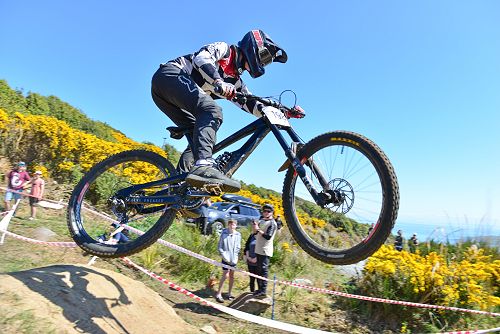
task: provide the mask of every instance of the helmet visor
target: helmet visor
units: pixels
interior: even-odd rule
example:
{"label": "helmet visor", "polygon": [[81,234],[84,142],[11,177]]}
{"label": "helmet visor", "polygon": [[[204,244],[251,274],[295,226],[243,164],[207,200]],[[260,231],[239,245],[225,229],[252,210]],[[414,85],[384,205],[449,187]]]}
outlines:
{"label": "helmet visor", "polygon": [[273,61],[273,57],[270,51],[265,47],[259,47],[258,53],[259,59],[261,66],[265,66],[269,64]]}

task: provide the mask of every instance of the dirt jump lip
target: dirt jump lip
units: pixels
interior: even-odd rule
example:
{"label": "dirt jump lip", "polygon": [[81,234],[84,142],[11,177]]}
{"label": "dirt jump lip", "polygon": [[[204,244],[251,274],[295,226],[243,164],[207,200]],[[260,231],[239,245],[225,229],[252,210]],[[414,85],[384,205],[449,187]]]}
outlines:
{"label": "dirt jump lip", "polygon": [[[8,296],[14,295],[21,300],[19,307],[24,310],[31,309],[35,316],[44,319],[51,319],[56,329],[74,333],[113,333],[118,332],[131,333],[164,332],[167,327],[174,333],[197,333],[199,329],[188,324],[177,315],[172,308],[155,292],[148,288],[143,284],[125,276],[108,270],[81,265],[55,265],[40,268],[0,275],[0,294]],[[0,303],[10,302],[3,298]]]}

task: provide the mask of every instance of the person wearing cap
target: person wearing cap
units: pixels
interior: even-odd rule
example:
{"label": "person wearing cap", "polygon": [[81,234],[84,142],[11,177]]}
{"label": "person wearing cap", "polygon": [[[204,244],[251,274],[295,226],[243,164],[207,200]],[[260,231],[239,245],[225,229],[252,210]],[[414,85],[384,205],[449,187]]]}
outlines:
{"label": "person wearing cap", "polygon": [[408,245],[411,253],[415,253],[419,244],[418,237],[417,239],[417,234],[414,233],[410,239],[408,241]]}
{"label": "person wearing cap", "polygon": [[395,238],[394,246],[397,251],[402,251],[403,249],[404,238],[403,237],[403,232],[402,230],[398,230],[397,234]]}
{"label": "person wearing cap", "polygon": [[36,219],[36,211],[38,203],[42,198],[43,196],[45,186],[45,182],[42,178],[42,172],[38,170],[39,171],[36,171],[31,182],[31,190],[29,200],[30,205],[31,209],[31,215],[28,220],[32,220]]}
{"label": "person wearing cap", "polygon": [[[264,204],[262,208],[262,217],[260,221],[253,223],[252,230],[256,239],[255,252],[257,256],[257,271],[258,275],[267,278],[270,260],[273,254],[273,242],[277,229],[277,224],[273,218],[274,208],[272,204]],[[258,289],[254,293],[255,296],[266,296],[267,288],[267,280],[257,279]]]}
{"label": "person wearing cap", "polygon": [[16,166],[7,176],[8,181],[7,190],[5,197],[5,210],[8,211],[11,209],[10,203],[13,198],[15,203],[22,198],[21,192],[23,191],[24,187],[30,180],[30,176],[26,170],[26,166],[25,162],[20,161]]}

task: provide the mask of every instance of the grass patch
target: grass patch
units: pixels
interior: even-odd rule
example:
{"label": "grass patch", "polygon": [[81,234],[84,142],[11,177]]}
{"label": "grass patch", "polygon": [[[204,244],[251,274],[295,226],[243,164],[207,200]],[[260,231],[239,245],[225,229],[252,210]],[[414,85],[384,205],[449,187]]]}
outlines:
{"label": "grass patch", "polygon": [[24,333],[28,334],[35,333],[48,333],[46,334],[56,333],[56,330],[52,324],[44,319],[36,316],[32,310],[24,310],[17,312],[15,307],[19,305],[21,301],[20,297],[13,293],[2,294],[2,304],[0,304],[0,328],[0,332],[5,333]]}

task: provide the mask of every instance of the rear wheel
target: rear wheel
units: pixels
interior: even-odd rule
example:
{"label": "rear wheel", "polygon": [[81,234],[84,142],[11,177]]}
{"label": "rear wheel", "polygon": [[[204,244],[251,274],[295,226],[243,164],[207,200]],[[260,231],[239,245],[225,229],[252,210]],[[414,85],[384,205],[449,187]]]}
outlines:
{"label": "rear wheel", "polygon": [[376,144],[363,136],[352,132],[338,131],[321,135],[311,140],[299,151],[298,156],[304,167],[312,185],[320,195],[323,202],[319,206],[293,168],[289,167],[285,178],[283,190],[283,205],[285,217],[291,233],[297,242],[307,253],[324,262],[339,265],[359,262],[374,253],[386,240],[396,220],[399,204],[399,191],[396,175],[390,161]]}
{"label": "rear wheel", "polygon": [[[176,215],[176,211],[168,208],[165,204],[136,204],[126,203],[124,199],[117,196],[117,191],[135,185],[162,179],[172,176],[176,173],[175,169],[169,161],[154,152],[141,150],[134,150],[119,153],[107,158],[90,169],[73,190],[68,207],[68,227],[71,235],[76,243],[83,249],[93,255],[104,257],[121,257],[138,252],[155,242],[171,225]],[[163,184],[159,186],[141,187],[129,196],[144,196],[153,195],[159,191],[168,192],[168,185]],[[138,234],[128,231],[125,226],[138,230]]]}

